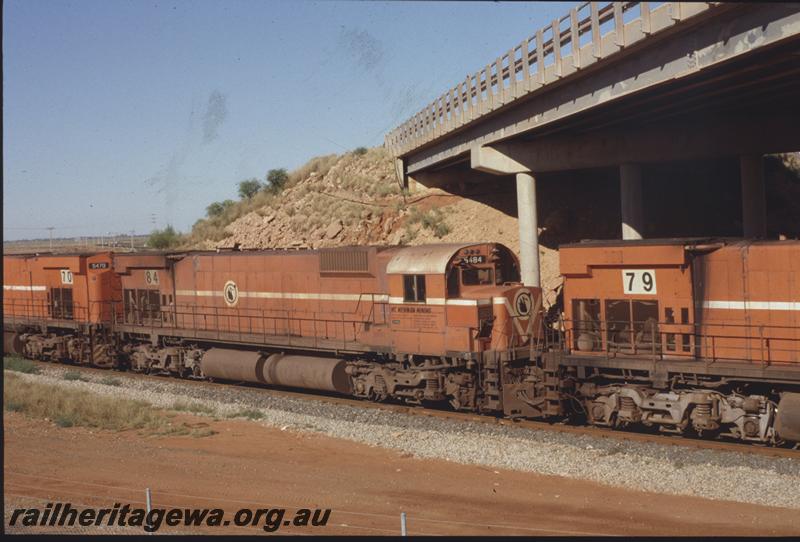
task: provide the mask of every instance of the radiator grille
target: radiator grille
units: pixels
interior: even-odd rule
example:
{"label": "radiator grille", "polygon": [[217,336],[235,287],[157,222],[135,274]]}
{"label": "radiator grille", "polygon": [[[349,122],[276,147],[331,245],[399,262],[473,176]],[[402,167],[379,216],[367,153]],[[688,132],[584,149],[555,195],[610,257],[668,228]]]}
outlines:
{"label": "radiator grille", "polygon": [[338,250],[334,251],[321,252],[320,271],[324,273],[369,273],[369,268],[368,255],[367,251],[361,250]]}

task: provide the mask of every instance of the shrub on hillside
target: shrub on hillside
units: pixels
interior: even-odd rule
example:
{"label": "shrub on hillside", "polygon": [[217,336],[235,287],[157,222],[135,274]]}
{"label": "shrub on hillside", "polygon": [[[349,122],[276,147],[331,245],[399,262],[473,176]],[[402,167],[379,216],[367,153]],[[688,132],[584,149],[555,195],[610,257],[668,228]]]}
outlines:
{"label": "shrub on hillside", "polygon": [[238,193],[241,199],[250,199],[257,193],[261,190],[263,186],[261,182],[258,179],[252,178],[245,180],[241,181],[238,186]]}
{"label": "shrub on hillside", "polygon": [[281,168],[277,169],[273,169],[269,170],[266,176],[266,183],[265,190],[274,193],[279,193],[286,185],[289,179],[289,174],[285,168]]}
{"label": "shrub on hillside", "polygon": [[438,209],[432,209],[428,211],[422,211],[416,207],[412,207],[406,223],[410,226],[418,223],[424,228],[431,230],[437,238],[441,238],[451,232],[451,229],[444,220],[444,213]]}
{"label": "shrub on hillside", "polygon": [[366,147],[361,146],[356,148],[353,152],[355,155],[362,156],[366,154],[367,154],[368,150]]}
{"label": "shrub on hillside", "polygon": [[206,207],[206,213],[207,217],[212,218],[220,215],[224,212],[224,208],[221,202],[214,202]]}
{"label": "shrub on hillside", "polygon": [[220,216],[231,207],[236,204],[233,200],[227,199],[221,202],[214,202],[209,205],[206,209],[206,213],[208,218],[214,218]]}
{"label": "shrub on hillside", "polygon": [[147,246],[157,249],[167,249],[176,246],[181,242],[182,238],[181,234],[176,231],[171,225],[169,225],[162,230],[154,230],[150,235],[147,242]]}

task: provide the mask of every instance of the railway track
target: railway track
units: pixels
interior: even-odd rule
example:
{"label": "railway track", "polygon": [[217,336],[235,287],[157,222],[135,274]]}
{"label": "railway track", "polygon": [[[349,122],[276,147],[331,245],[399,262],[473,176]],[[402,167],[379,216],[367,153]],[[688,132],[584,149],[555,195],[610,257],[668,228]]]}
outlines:
{"label": "railway track", "polygon": [[[311,400],[360,408],[375,409],[417,416],[425,416],[456,421],[511,426],[541,431],[547,431],[611,439],[620,441],[647,443],[728,452],[733,452],[774,457],[784,457],[800,459],[800,450],[794,449],[770,447],[744,443],[700,439],[677,435],[654,434],[592,426],[581,426],[532,420],[513,420],[469,413],[441,410],[423,407],[389,403],[378,403],[311,391],[294,391],[286,389],[264,387],[245,383],[217,382],[169,378],[169,382],[198,387],[208,387],[225,386],[232,388],[243,387],[257,392],[279,397],[289,397],[302,400]],[[109,375],[109,369],[78,365],[57,364],[31,360],[35,364],[42,367],[58,367],[87,373]],[[157,381],[167,377],[130,372],[113,372],[121,377]]]}

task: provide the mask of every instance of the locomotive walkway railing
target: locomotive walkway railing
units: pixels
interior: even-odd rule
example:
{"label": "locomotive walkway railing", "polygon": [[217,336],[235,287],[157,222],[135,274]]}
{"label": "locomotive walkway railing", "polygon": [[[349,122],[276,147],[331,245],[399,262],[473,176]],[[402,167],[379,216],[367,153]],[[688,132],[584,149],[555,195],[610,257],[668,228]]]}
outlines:
{"label": "locomotive walkway railing", "polygon": [[359,345],[359,336],[373,323],[362,318],[350,318],[342,312],[337,319],[311,312],[300,315],[287,310],[273,310],[191,305],[178,305],[170,308],[128,310],[114,320],[116,326],[131,326],[151,330],[172,330],[187,338],[226,340],[245,342],[260,341],[267,344],[276,338],[283,338],[286,345],[329,349],[333,347],[345,350]]}
{"label": "locomotive walkway railing", "polygon": [[711,8],[717,6],[721,2],[584,2],[571,10],[569,14],[557,19],[447,91],[405,122],[385,136],[385,146],[396,156],[400,156],[482,117],[511,102],[526,96],[554,82],[573,74],[630,46]]}
{"label": "locomotive walkway railing", "polygon": [[111,320],[111,312],[106,312],[112,308],[107,302],[95,302],[88,305],[74,302],[56,303],[43,300],[17,299],[3,299],[3,321],[9,324],[22,323],[32,321],[40,322],[51,321],[56,321],[66,324],[72,323],[76,324],[87,323],[92,319],[102,322],[107,322]]}
{"label": "locomotive walkway railing", "polygon": [[[86,305],[74,304],[67,309],[53,311],[52,304],[27,300],[3,300],[3,319],[5,325],[38,327],[43,324],[72,328],[88,322],[87,315],[100,316],[99,322],[127,328],[139,333],[168,329],[185,338],[226,340],[267,343],[275,338],[283,338],[286,345],[328,349],[337,348],[344,350],[365,345],[359,343],[360,335],[377,323],[356,316],[348,317],[342,312],[336,319],[316,313],[293,314],[289,311],[274,311],[190,305],[139,308],[123,312],[123,303],[98,302],[89,310]],[[800,335],[796,327],[776,325],[751,325],[724,323],[680,324],[650,321],[591,322],[560,320],[559,329],[546,328],[542,337],[550,347],[602,356],[608,359],[632,356],[654,360],[702,360],[708,363],[746,360],[766,366],[773,364],[800,360]],[[580,347],[580,335],[589,335],[590,346]],[[540,343],[539,329],[535,329],[532,344]]]}
{"label": "locomotive walkway railing", "polygon": [[[728,323],[675,324],[670,322],[634,321],[632,329],[629,321],[616,322],[611,321],[595,323],[591,330],[586,329],[586,321],[576,321],[560,320],[560,331],[550,330],[548,342],[578,354],[591,354],[600,355],[608,359],[630,356],[650,359],[654,361],[669,359],[676,360],[703,360],[710,363],[745,360],[767,366],[773,363],[800,361],[800,336],[796,327],[779,325],[752,325]],[[580,341],[582,334],[587,342],[581,346]]]}

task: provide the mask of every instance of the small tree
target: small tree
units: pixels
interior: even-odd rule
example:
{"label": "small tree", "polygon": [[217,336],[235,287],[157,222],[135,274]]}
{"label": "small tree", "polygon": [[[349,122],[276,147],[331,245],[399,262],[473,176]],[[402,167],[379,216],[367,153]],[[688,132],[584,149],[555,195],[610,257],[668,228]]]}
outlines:
{"label": "small tree", "polygon": [[368,150],[366,147],[361,146],[354,149],[353,153],[358,156],[361,156],[367,154]]}
{"label": "small tree", "polygon": [[181,241],[181,235],[170,225],[162,230],[155,229],[150,235],[148,239],[147,245],[152,248],[161,249],[166,249],[176,245]]}
{"label": "small tree", "polygon": [[261,183],[258,179],[252,178],[240,182],[238,186],[238,191],[240,198],[245,199],[251,199],[262,187]]}
{"label": "small tree", "polygon": [[209,218],[213,218],[221,215],[225,210],[225,208],[221,202],[214,202],[208,205],[206,209],[206,213]]}
{"label": "small tree", "polygon": [[220,216],[231,207],[236,204],[233,200],[227,199],[221,202],[214,202],[209,205],[206,209],[206,213],[208,218],[214,218]]}
{"label": "small tree", "polygon": [[273,169],[269,170],[266,176],[266,189],[273,193],[278,193],[283,189],[288,181],[289,177],[287,170],[283,167],[278,169]]}

